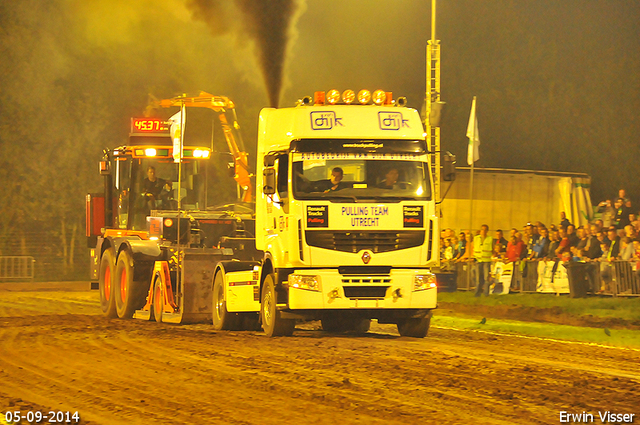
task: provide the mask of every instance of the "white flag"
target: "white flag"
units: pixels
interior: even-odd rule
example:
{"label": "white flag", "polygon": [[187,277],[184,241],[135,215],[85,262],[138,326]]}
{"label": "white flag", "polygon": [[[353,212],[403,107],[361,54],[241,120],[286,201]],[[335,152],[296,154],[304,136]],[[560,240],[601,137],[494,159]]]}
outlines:
{"label": "white flag", "polygon": [[186,115],[183,110],[179,111],[170,118],[169,117],[170,129],[170,135],[172,139],[173,143],[173,154],[174,162],[178,163],[182,157],[182,141],[184,126],[186,119]]}
{"label": "white flag", "polygon": [[479,149],[480,141],[478,129],[478,125],[476,113],[476,98],[474,95],[466,136],[469,138],[468,153],[467,158],[468,166],[479,159]]}

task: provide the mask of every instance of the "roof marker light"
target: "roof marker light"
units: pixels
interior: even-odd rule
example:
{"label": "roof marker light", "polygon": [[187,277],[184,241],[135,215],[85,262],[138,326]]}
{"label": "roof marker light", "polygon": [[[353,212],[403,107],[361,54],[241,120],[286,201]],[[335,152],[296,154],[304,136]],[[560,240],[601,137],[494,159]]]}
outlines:
{"label": "roof marker light", "polygon": [[366,104],[370,101],[371,97],[371,93],[368,90],[364,89],[362,90],[360,90],[358,94],[358,101],[362,104]]}
{"label": "roof marker light", "polygon": [[342,95],[343,101],[346,104],[351,104],[355,99],[355,93],[353,90],[349,89],[348,89],[344,91]]}
{"label": "roof marker light", "polygon": [[325,92],[319,91],[315,92],[314,93],[314,104],[317,105],[324,105],[325,101]]}
{"label": "roof marker light", "polygon": [[340,98],[340,93],[337,89],[332,89],[327,92],[327,96],[326,97],[327,103],[333,105],[339,102]]}
{"label": "roof marker light", "polygon": [[386,99],[386,93],[382,90],[377,90],[373,92],[372,100],[373,98],[373,103],[377,105],[382,105]]}

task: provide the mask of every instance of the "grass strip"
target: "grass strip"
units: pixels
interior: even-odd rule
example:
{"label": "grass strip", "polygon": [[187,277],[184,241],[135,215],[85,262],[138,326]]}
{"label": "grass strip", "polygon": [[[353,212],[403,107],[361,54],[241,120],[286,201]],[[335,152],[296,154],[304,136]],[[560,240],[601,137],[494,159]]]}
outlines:
{"label": "grass strip", "polygon": [[606,334],[605,329],[599,328],[581,327],[534,322],[525,322],[488,318],[483,325],[480,319],[443,315],[436,312],[431,323],[435,326],[468,330],[478,330],[501,333],[525,335],[535,337],[584,342],[615,346],[640,348],[640,330],[607,330],[611,335]]}
{"label": "grass strip", "polygon": [[571,298],[567,295],[543,294],[539,293],[529,294],[492,295],[488,297],[475,297],[473,292],[456,292],[452,293],[438,293],[438,301],[474,305],[483,305],[494,306],[499,305],[544,308],[558,308],[566,313],[579,316],[589,315],[608,318],[619,318],[631,321],[640,321],[640,297],[603,297]]}

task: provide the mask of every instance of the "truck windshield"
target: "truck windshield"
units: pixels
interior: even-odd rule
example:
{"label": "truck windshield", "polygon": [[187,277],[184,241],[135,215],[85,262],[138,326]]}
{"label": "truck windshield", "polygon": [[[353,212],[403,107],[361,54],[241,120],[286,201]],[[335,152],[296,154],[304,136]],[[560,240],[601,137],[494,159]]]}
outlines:
{"label": "truck windshield", "polygon": [[[171,159],[146,158],[142,159],[132,159],[130,175],[126,167],[120,165],[116,181],[117,217],[119,228],[146,229],[146,218],[152,210],[177,210],[179,198],[183,210],[196,210],[205,208],[205,184],[203,164],[196,160],[183,162],[180,190],[178,186],[178,165]],[[126,191],[130,184],[131,191]]]}
{"label": "truck windshield", "polygon": [[296,199],[358,199],[410,199],[431,200],[431,190],[429,168],[424,155],[401,154],[360,154],[338,153],[328,154],[294,153],[292,166],[293,178],[293,192]]}

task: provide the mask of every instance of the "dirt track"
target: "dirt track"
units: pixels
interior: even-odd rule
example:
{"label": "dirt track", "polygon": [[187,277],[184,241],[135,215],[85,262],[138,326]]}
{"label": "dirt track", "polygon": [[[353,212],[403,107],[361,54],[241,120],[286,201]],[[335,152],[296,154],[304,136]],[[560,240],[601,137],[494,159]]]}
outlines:
{"label": "dirt track", "polygon": [[214,332],[209,325],[179,326],[136,321],[106,320],[98,312],[97,293],[83,290],[79,285],[36,285],[37,292],[16,291],[20,286],[0,284],[0,413],[10,410],[78,411],[84,424],[139,424],[162,423],[191,424],[226,423],[256,424],[295,423],[333,424],[340,423],[386,424],[449,423],[559,423],[559,411],[592,413],[599,424],[598,411],[630,413],[640,414],[640,351],[437,328],[424,341],[399,337],[393,326],[373,325],[370,334],[364,337],[325,334],[314,323],[298,326],[294,337],[268,339],[259,332]]}

